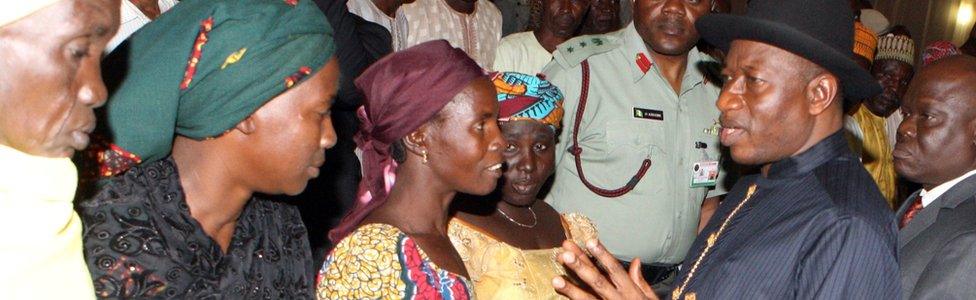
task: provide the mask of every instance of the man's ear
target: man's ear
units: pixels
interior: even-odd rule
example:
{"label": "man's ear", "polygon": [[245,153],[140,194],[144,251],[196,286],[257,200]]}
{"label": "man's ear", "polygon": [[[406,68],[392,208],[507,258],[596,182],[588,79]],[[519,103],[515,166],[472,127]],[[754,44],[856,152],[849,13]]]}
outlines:
{"label": "man's ear", "polygon": [[408,152],[421,157],[425,156],[428,151],[427,144],[428,146],[428,127],[426,124],[421,126],[416,130],[412,132],[402,139],[404,145],[407,151]]}
{"label": "man's ear", "polygon": [[813,77],[808,84],[805,92],[808,103],[808,112],[812,115],[819,115],[829,108],[836,102],[844,101],[838,98],[840,85],[839,81],[835,76],[825,73]]}
{"label": "man's ear", "polygon": [[235,127],[236,130],[246,135],[249,135],[255,132],[257,126],[252,114],[238,123]]}

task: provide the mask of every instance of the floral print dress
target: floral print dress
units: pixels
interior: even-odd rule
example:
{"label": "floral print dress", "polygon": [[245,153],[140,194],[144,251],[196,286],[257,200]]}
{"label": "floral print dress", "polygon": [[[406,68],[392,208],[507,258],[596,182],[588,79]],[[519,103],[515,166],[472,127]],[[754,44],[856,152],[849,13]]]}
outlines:
{"label": "floral print dress", "polygon": [[471,283],[464,277],[451,273],[436,266],[410,237],[392,225],[382,224],[369,224],[360,227],[338,243],[335,248],[326,259],[318,275],[317,286],[317,295],[319,299],[434,299],[456,300],[473,299],[473,291]]}

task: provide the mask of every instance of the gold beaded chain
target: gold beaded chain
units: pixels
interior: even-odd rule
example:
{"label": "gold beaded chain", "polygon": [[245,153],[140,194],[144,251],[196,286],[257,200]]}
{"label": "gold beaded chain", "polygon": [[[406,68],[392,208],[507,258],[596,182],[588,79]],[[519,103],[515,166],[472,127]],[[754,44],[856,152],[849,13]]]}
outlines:
{"label": "gold beaded chain", "polygon": [[[706,242],[706,246],[700,254],[693,265],[681,286],[673,291],[671,297],[672,300],[679,300],[685,289],[694,275],[703,259],[715,244],[718,238],[725,230],[728,224],[742,207],[751,199],[757,188],[756,184],[752,184],[748,189],[745,199],[737,205],[724,221],[718,230],[710,234]],[[685,296],[685,300],[693,300],[696,298],[694,293],[690,293]]]}

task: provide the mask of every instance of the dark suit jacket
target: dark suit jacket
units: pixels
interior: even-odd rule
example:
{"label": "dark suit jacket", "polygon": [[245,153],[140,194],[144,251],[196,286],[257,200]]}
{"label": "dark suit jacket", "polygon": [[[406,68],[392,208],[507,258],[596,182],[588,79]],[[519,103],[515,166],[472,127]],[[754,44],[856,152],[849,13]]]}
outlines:
{"label": "dark suit jacket", "polygon": [[[898,252],[900,260],[901,285],[905,299],[976,299],[976,176],[972,176],[960,182],[918,213],[908,225],[900,230],[898,237]],[[897,214],[899,219],[911,205],[911,201],[905,201]],[[917,192],[908,199],[914,199]]]}

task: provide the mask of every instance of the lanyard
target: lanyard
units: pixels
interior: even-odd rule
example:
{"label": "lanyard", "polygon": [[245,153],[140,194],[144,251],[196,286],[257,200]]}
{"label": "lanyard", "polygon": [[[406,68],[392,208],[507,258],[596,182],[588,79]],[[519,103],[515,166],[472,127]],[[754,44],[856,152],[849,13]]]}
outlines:
{"label": "lanyard", "polygon": [[634,176],[622,187],[615,189],[606,189],[598,187],[589,182],[583,172],[581,156],[583,149],[579,147],[578,140],[579,129],[584,113],[588,96],[589,82],[589,70],[588,61],[585,60],[581,62],[582,78],[582,84],[579,105],[576,113],[572,135],[573,143],[570,152],[575,157],[575,164],[579,177],[584,185],[590,190],[600,196],[611,198],[622,196],[634,189],[652,165],[652,161],[648,158],[643,160],[640,168]]}

